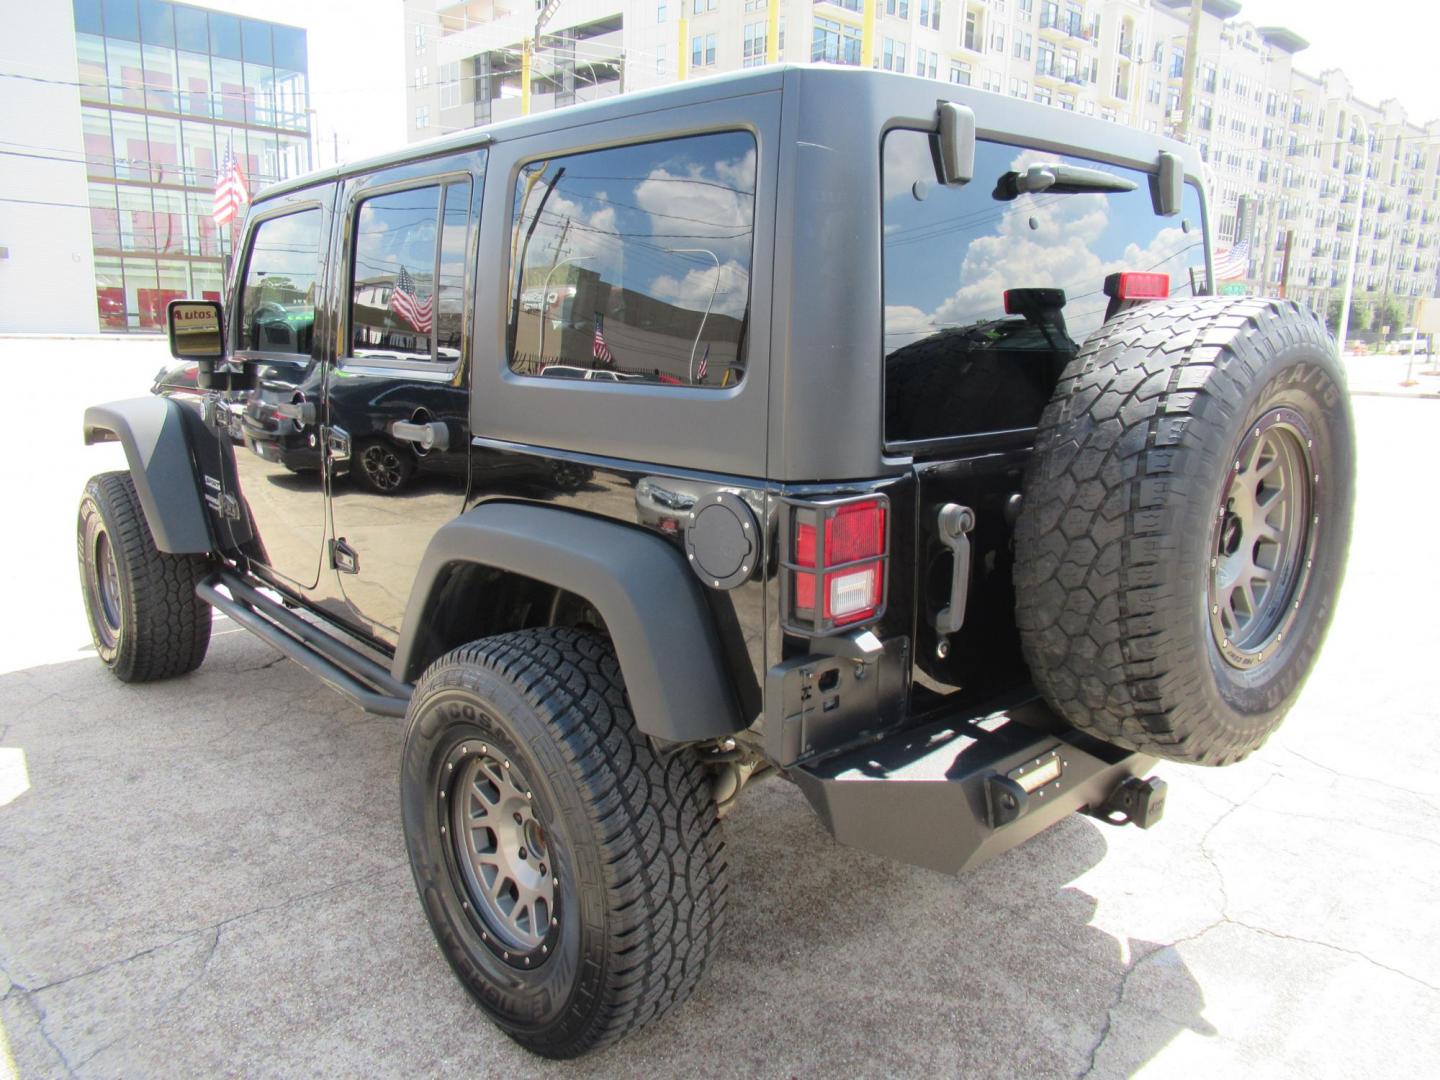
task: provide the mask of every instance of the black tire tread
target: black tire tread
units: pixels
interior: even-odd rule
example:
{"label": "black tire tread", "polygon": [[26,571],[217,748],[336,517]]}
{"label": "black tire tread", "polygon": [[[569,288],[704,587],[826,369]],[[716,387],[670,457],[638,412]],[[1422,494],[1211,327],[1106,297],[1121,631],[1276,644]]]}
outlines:
{"label": "black tire tread", "polygon": [[122,583],[129,583],[124,600],[125,637],[110,668],[125,682],[142,683],[175,677],[196,670],[204,660],[211,637],[213,611],[194,591],[210,568],[204,556],[167,554],[157,548],[131,475],[123,470],[92,476],[84,495],[95,503],[109,532]]}
{"label": "black tire tread", "polygon": [[1260,343],[1273,350],[1309,345],[1329,354],[1334,348],[1318,316],[1292,300],[1209,298],[1144,304],[1116,316],[1090,337],[1065,370],[1040,423],[1016,534],[1017,625],[1036,686],[1067,722],[1110,743],[1177,760],[1217,766],[1241,759],[1254,748],[1254,734],[1229,728],[1204,712],[1203,695],[1196,692],[1197,666],[1183,662],[1187,651],[1204,647],[1166,614],[1184,603],[1159,567],[1174,558],[1184,528],[1196,526],[1181,513],[1186,502],[1203,498],[1193,456],[1234,421],[1234,408],[1259,373]]}
{"label": "black tire tread", "polygon": [[[464,683],[467,669],[485,667],[511,682],[547,726],[588,809],[605,876],[609,963],[590,1027],[566,1047],[531,1045],[549,1057],[573,1057],[607,1044],[652,1021],[688,998],[700,981],[719,946],[727,902],[724,845],[706,770],[688,749],[661,758],[634,723],[617,660],[608,642],[597,634],[573,628],[546,627],[503,634],[465,645],[440,658],[426,673],[416,697],[436,681]],[[512,1033],[521,1043],[528,1043],[524,1033]]]}

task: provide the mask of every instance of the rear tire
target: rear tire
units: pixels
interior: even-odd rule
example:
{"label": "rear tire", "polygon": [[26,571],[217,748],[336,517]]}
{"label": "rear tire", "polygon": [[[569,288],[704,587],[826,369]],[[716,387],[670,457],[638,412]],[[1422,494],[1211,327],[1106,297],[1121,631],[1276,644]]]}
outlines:
{"label": "rear tire", "polygon": [[1042,695],[1068,722],[1109,742],[1182,762],[1221,766],[1258,748],[1280,722],[1313,665],[1333,613],[1347,555],[1353,500],[1353,432],[1343,377],[1330,340],[1317,316],[1291,301],[1206,299],[1144,304],[1111,320],[1088,340],[1066,370],[1042,417],[1016,532],[1017,621],[1026,658]]}
{"label": "rear tire", "polygon": [[410,705],[401,776],[401,798],[406,840],[417,889],[440,947],[460,981],[499,1026],[525,1047],[548,1058],[574,1058],[639,1028],[689,997],[717,949],[725,911],[725,861],[717,816],[704,767],[685,749],[661,759],[634,725],[614,652],[597,634],[570,628],[542,628],[500,635],[464,646],[439,659],[421,676]]}
{"label": "rear tire", "polygon": [[167,554],[157,549],[129,472],[113,472],[95,476],[87,483],[80,506],[77,529],[77,554],[89,624],[98,656],[124,682],[144,682],[174,677],[197,669],[205,657],[211,634],[213,609],[194,594],[197,583],[209,572],[205,556]]}

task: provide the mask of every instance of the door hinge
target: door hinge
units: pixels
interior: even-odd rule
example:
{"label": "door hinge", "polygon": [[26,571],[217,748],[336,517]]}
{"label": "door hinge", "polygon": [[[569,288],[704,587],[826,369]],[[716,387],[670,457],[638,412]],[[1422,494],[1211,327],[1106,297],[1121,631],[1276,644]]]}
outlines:
{"label": "door hinge", "polygon": [[342,573],[358,574],[358,554],[343,537],[329,541],[330,551],[330,567]]}

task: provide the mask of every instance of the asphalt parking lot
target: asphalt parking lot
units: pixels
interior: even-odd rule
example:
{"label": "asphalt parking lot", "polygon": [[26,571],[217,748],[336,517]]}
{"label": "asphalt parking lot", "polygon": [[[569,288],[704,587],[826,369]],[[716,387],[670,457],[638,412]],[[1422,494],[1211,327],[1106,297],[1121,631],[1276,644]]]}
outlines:
{"label": "asphalt parking lot", "polygon": [[1440,402],[1357,395],[1360,456],[1358,514],[1345,593],[1321,663],[1280,735],[1245,763],[1222,771],[1162,766],[1171,784],[1166,820],[1149,834],[1074,817],[973,873],[954,879],[843,849],[829,840],[798,793],[779,781],[756,786],[727,823],[731,874],[728,938],[709,979],[689,1004],[637,1037],[582,1062],[559,1066],[527,1055],[497,1033],[464,995],[430,938],[406,866],[395,791],[402,722],[365,715],[247,633],[221,621],[204,667],[177,682],[130,688],[112,679],[92,656],[77,585],[72,542],[75,506],[86,475],[119,465],[118,448],[80,445],[80,411],[88,402],[145,393],[164,355],[160,343],[0,340],[9,403],[0,439],[0,1026],[0,1077],[541,1076],[1129,1075],[1431,1076],[1440,1053],[1440,683],[1437,672],[1440,513],[1432,489],[1440,447]]}

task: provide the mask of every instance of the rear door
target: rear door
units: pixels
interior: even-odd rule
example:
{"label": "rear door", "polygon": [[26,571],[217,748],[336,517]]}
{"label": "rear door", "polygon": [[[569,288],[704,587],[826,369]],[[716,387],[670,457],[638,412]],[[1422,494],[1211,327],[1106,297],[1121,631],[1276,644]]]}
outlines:
{"label": "rear door", "polygon": [[326,257],[336,185],[326,184],[259,203],[249,219],[231,309],[231,353],[256,372],[256,383],[239,415],[243,445],[235,448],[234,469],[223,480],[239,516],[231,517],[232,545],[247,553],[256,569],[290,590],[309,590],[317,584],[323,550],[325,510],[315,412],[330,329],[321,299],[328,287]]}
{"label": "rear door", "polygon": [[333,529],[330,558],[346,603],[341,614],[356,629],[389,646],[396,644],[405,606],[422,555],[435,530],[461,512],[467,488],[469,452],[469,305],[475,289],[474,260],[486,153],[482,151],[400,167],[348,180],[342,193],[341,249],[344,254],[336,357],[327,370],[325,390],[330,501]]}
{"label": "rear door", "polygon": [[[963,692],[976,701],[1026,680],[1014,625],[1011,531],[1036,425],[1062,368],[1104,320],[1109,301],[1103,290],[1106,276],[1123,270],[1168,273],[1170,296],[1190,295],[1204,284],[1205,232],[1198,189],[1187,185],[1182,213],[1163,218],[1154,211],[1148,173],[1134,168],[985,140],[977,144],[974,181],[956,188],[935,184],[929,133],[897,128],[884,139],[885,440],[888,451],[913,457],[917,483],[916,550],[916,691],[920,696]],[[1130,191],[996,195],[1001,176],[1050,161],[1102,170],[1136,185]],[[962,560],[970,557],[963,627],[951,635],[937,632],[952,598],[956,553]],[[950,504],[971,508],[975,525],[962,542],[940,529],[941,510]]]}

